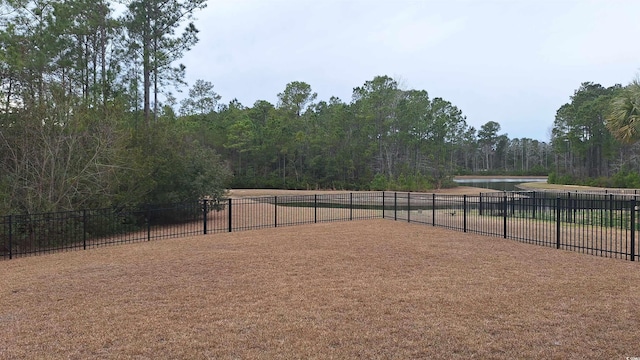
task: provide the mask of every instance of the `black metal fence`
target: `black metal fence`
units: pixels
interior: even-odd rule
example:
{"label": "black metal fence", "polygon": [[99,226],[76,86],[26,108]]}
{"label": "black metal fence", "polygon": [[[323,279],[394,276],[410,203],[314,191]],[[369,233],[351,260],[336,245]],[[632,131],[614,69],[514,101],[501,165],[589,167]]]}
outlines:
{"label": "black metal fence", "polygon": [[12,215],[0,217],[0,260],[43,253],[94,248],[108,245],[146,241],[156,239],[325,222],[383,218],[444,227],[455,230],[502,237],[533,244],[634,261],[640,254],[637,238],[638,205],[635,194],[603,194],[524,192],[505,192],[485,193],[478,196],[382,192],[359,192],[353,193],[292,196],[270,196],[250,198],[227,199],[217,202],[207,200],[195,202],[143,207],[136,209],[104,209],[28,215]]}
{"label": "black metal fence", "polygon": [[512,239],[522,242],[609,257],[620,258],[635,261],[640,254],[638,243],[638,209],[637,194],[619,194],[522,192],[505,192],[485,193],[478,196],[469,196],[405,193],[391,193],[385,195],[385,202],[393,204],[391,208],[387,207],[384,216],[406,221],[444,227],[456,230]]}
{"label": "black metal fence", "polygon": [[45,253],[95,248],[108,245],[148,241],[156,239],[180,237],[216,233],[324,222],[380,218],[382,210],[382,193],[345,193],[304,196],[278,196],[200,201],[162,205],[152,205],[134,209],[105,209],[22,215],[12,215],[0,217],[0,260]]}

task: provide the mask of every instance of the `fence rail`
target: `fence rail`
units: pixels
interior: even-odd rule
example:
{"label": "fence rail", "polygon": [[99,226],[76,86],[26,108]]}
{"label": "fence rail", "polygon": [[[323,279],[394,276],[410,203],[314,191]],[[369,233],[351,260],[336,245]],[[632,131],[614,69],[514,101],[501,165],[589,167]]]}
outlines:
{"label": "fence rail", "polygon": [[382,218],[443,227],[455,230],[511,239],[522,242],[597,255],[635,261],[640,254],[638,243],[638,202],[635,194],[554,193],[517,191],[509,192],[484,193],[477,196],[422,193],[370,192],[292,196],[277,196],[199,201],[158,206],[147,206],[135,209],[101,209],[25,215],[12,215],[0,217],[0,260],[46,253],[87,249],[116,244],[148,241],[156,239],[316,223]]}

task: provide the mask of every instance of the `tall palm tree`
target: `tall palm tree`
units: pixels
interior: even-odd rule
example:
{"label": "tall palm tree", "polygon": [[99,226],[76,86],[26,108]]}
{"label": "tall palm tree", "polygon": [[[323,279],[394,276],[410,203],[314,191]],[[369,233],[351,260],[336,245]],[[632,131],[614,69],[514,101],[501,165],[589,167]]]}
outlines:
{"label": "tall palm tree", "polygon": [[611,109],[606,119],[606,123],[607,127],[616,138],[621,141],[627,143],[633,143],[640,140],[640,77],[631,82],[628,86],[623,89],[619,95],[615,97],[611,104]]}

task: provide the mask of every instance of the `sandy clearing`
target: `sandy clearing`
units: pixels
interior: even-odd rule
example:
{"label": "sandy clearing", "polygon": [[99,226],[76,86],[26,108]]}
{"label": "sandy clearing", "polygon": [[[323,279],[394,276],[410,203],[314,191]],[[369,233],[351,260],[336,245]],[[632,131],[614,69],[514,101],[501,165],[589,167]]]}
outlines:
{"label": "sandy clearing", "polygon": [[[230,189],[229,192],[230,197],[235,198],[249,197],[268,196],[312,195],[324,195],[335,194],[356,193],[356,191],[328,190],[290,190],[268,189]],[[459,195],[477,195],[483,192],[493,192],[489,189],[465,186],[459,186],[454,188],[433,190],[425,193],[429,193]]]}

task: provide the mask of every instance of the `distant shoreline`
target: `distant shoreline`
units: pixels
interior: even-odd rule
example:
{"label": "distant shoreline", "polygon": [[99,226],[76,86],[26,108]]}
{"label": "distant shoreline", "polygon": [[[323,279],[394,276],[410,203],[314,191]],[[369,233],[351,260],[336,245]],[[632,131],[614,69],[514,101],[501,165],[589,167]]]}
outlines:
{"label": "distant shoreline", "polygon": [[458,179],[460,180],[464,180],[479,179],[477,180],[486,179],[548,179],[548,176],[520,176],[498,175],[462,175],[460,176],[454,176],[454,180]]}

